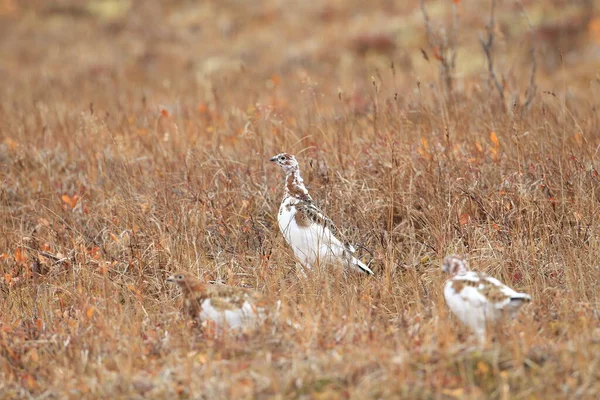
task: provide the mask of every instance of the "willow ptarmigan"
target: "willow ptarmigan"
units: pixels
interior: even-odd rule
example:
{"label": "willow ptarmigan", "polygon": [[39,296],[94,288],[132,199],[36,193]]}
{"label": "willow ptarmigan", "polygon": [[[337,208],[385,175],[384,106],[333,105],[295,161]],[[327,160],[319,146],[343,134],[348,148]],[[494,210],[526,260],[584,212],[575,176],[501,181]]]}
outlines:
{"label": "willow ptarmigan", "polygon": [[197,320],[201,323],[210,322],[221,328],[227,328],[231,330],[240,330],[255,327],[266,319],[266,312],[260,294],[244,288],[217,284],[204,283],[187,272],[177,272],[167,278],[167,281],[178,285],[184,299],[184,310],[190,318]]}
{"label": "willow ptarmigan", "polygon": [[280,229],[287,242],[292,248],[296,257],[304,267],[311,269],[320,264],[328,264],[339,265],[372,275],[373,271],[366,265],[354,256],[355,249],[344,238],[333,222],[317,207],[308,192],[300,175],[299,164],[293,155],[285,153],[281,153],[269,159],[283,169],[286,175],[285,180],[285,193],[278,214],[278,221]]}
{"label": "willow ptarmigan", "polygon": [[477,335],[481,343],[485,342],[486,324],[496,322],[506,317],[511,318],[515,316],[523,304],[532,300],[528,294],[517,292],[494,278],[474,271],[470,271],[466,262],[455,254],[447,257],[443,260],[442,270],[450,274],[451,278],[444,285],[444,295],[447,305],[460,321],[471,328]]}

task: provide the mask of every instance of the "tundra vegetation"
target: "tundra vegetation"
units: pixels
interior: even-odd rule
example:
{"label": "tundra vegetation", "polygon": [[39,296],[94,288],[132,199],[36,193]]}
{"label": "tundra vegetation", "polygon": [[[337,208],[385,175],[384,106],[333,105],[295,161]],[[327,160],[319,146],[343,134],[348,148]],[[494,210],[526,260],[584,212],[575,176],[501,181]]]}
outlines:
{"label": "tundra vegetation", "polygon": [[[593,12],[599,1],[298,1],[68,0],[52,2],[0,0],[0,398],[421,398],[425,399],[600,398],[600,184],[598,151],[600,144],[600,20]],[[278,230],[277,214],[283,193],[283,175],[268,159],[283,151],[297,155],[309,193],[357,249],[357,254],[376,274],[368,277],[321,268],[306,276],[297,273],[295,257]],[[441,260],[450,253],[465,256],[475,271],[486,272],[532,298],[514,321],[496,328],[481,349],[472,333],[452,316],[444,302]],[[181,313],[182,296],[165,278],[180,269],[205,280],[252,288],[273,305],[281,301],[279,313],[254,332],[233,335],[195,324]]]}

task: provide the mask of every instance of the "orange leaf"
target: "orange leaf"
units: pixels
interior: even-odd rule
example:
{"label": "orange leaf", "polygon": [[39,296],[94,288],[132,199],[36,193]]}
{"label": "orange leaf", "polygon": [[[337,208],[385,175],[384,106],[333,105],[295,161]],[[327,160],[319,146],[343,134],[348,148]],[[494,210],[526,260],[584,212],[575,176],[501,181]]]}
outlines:
{"label": "orange leaf", "polygon": [[442,61],[442,57],[439,52],[439,48],[436,46],[434,47],[433,48],[433,57],[439,61]]}
{"label": "orange leaf", "polygon": [[24,379],[29,389],[34,389],[36,386],[36,382],[33,376],[29,374],[25,374]]}
{"label": "orange leaf", "polygon": [[9,285],[10,285],[10,284],[12,280],[12,276],[10,274],[6,273],[4,277],[5,281],[6,284]]}
{"label": "orange leaf", "polygon": [[204,103],[200,103],[197,108],[198,112],[202,114],[205,114],[208,110],[208,106]]}
{"label": "orange leaf", "polygon": [[64,193],[61,197],[62,201],[65,203],[72,209],[77,205],[79,198],[79,196],[77,195],[69,196],[65,194]]}
{"label": "orange leaf", "polygon": [[39,355],[36,349],[33,349],[27,353],[27,356],[33,363],[37,363],[39,360]]}
{"label": "orange leaf", "polygon": [[8,146],[10,150],[15,150],[19,145],[17,142],[10,138],[5,138],[4,143]]}
{"label": "orange leaf", "polygon": [[0,260],[7,259],[5,258],[9,258],[9,255],[5,253],[1,253],[3,254],[0,254]]}
{"label": "orange leaf", "polygon": [[62,201],[68,205],[72,204],[71,203],[71,199],[68,195],[64,194],[61,197]]}
{"label": "orange leaf", "polygon": [[420,155],[429,159],[431,158],[431,156],[428,149],[428,142],[426,138],[422,137],[421,138],[421,143],[422,147],[417,150]]}
{"label": "orange leaf", "polygon": [[99,259],[99,254],[100,248],[97,246],[95,246],[88,250],[88,254],[94,259]]}
{"label": "orange leaf", "polygon": [[453,4],[454,3],[458,5],[460,2],[460,0],[453,0]]}
{"label": "orange leaf", "polygon": [[494,131],[491,131],[490,135],[490,139],[496,148],[499,148],[500,145],[499,140],[497,136]]}
{"label": "orange leaf", "polygon": [[466,213],[462,213],[459,218],[460,225],[463,226],[469,223],[471,219],[470,215]]}
{"label": "orange leaf", "polygon": [[169,117],[169,113],[166,109],[162,109],[161,111],[161,115],[164,117]]}
{"label": "orange leaf", "polygon": [[92,306],[88,308],[86,312],[86,315],[88,319],[92,319],[94,315],[95,311],[95,308]]}
{"label": "orange leaf", "polygon": [[21,248],[17,248],[15,251],[14,257],[16,262],[19,264],[24,264],[27,260],[27,256],[22,252]]}
{"label": "orange leaf", "polygon": [[275,74],[271,77],[271,81],[272,81],[274,86],[277,87],[280,83],[281,79],[279,75]]}
{"label": "orange leaf", "polygon": [[588,30],[594,41],[599,42],[600,42],[600,18],[596,17],[591,20],[588,24]]}
{"label": "orange leaf", "polygon": [[482,361],[478,361],[476,367],[476,374],[481,375],[486,375],[490,372],[490,368],[487,364]]}

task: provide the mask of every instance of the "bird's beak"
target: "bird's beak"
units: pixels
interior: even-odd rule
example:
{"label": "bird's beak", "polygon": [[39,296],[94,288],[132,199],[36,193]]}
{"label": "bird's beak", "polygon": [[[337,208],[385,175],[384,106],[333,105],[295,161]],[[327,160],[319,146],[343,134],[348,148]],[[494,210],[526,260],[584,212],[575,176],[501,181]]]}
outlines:
{"label": "bird's beak", "polygon": [[275,156],[269,159],[271,160],[268,161],[275,162],[277,161],[277,156]]}
{"label": "bird's beak", "polygon": [[170,276],[165,280],[168,282],[175,282],[174,276]]}

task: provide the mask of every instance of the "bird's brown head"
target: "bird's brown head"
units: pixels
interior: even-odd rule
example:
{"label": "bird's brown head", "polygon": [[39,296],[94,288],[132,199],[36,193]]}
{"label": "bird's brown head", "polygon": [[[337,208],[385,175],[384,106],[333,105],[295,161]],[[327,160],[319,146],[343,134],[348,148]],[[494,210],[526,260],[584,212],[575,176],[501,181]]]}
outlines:
{"label": "bird's brown head", "polygon": [[287,173],[291,172],[298,169],[299,165],[294,155],[287,153],[281,153],[271,158],[270,157],[270,161],[275,163],[278,165]]}
{"label": "bird's brown head", "polygon": [[442,271],[448,273],[453,276],[457,274],[462,273],[469,271],[468,265],[466,261],[460,257],[456,255],[451,255],[444,258],[442,265]]}
{"label": "bird's brown head", "polygon": [[191,274],[183,271],[179,271],[172,274],[166,280],[167,282],[177,284],[184,293],[188,293],[192,291],[199,290],[204,285],[198,279]]}

